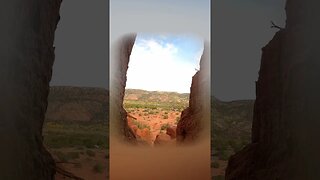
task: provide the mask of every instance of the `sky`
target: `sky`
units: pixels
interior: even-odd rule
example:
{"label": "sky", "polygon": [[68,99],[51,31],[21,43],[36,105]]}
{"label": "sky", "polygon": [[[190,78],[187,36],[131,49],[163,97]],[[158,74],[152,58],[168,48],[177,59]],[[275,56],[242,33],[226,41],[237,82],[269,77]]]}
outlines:
{"label": "sky", "polygon": [[138,33],[130,58],[128,71],[127,72],[127,81],[126,88],[133,89],[141,89],[151,91],[166,91],[184,93],[189,93],[191,84],[192,77],[199,68],[199,64],[203,49],[203,42],[200,38],[193,35],[163,34],[156,34]]}
{"label": "sky", "polygon": [[271,25],[270,20],[274,21],[277,25],[285,27],[285,0],[213,0],[212,17],[212,65],[211,69],[213,86],[211,90],[214,96],[219,99],[224,101],[228,101],[246,99],[255,99],[255,83],[258,79],[258,75],[260,67],[262,49],[273,37],[277,30],[269,28]]}
{"label": "sky", "polygon": [[[193,33],[205,40],[212,38],[211,70],[212,74],[212,94],[221,100],[228,101],[242,99],[255,99],[255,82],[258,78],[261,56],[261,48],[269,42],[277,30],[270,28],[270,20],[283,27],[285,23],[285,0],[212,0],[212,17],[210,17],[210,0],[204,0],[134,0],[110,0],[110,13],[108,9],[108,0],[70,0],[62,2],[62,6],[60,11],[61,17],[55,37],[56,56],[51,85],[64,85],[98,87],[109,88],[109,55],[108,48],[113,42],[123,35],[130,32],[171,33]],[[210,21],[212,25],[212,33],[210,36]],[[110,16],[110,33],[108,30],[109,18]]]}
{"label": "sky", "polygon": [[52,78],[51,85],[63,85],[107,88],[109,83],[109,56],[108,51],[109,47],[108,40],[108,18],[109,20],[108,3],[106,0],[67,0],[62,2],[60,13],[61,18],[55,33],[55,39],[54,43],[55,49],[55,59]]}
{"label": "sky", "polygon": [[133,0],[110,0],[110,38],[111,44],[121,36],[129,32],[161,33],[190,33],[199,35],[205,40],[210,40],[210,0]]}

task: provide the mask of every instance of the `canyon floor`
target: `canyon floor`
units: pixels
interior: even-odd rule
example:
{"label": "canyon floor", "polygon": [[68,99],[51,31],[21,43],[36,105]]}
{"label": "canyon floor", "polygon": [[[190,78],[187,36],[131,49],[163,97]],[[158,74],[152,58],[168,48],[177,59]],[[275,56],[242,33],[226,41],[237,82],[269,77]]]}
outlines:
{"label": "canyon floor", "polygon": [[[43,131],[44,137],[44,144],[53,157],[56,163],[57,171],[55,178],[56,180],[67,179],[69,173],[86,180],[94,179],[97,180],[105,180],[108,176],[107,172],[109,161],[109,155],[108,150],[109,145],[107,141],[108,137],[107,132],[108,127],[106,123],[98,122],[85,123],[64,121],[54,122],[45,122]],[[62,173],[58,170],[66,171],[67,174]]]}
{"label": "canyon floor", "polygon": [[144,144],[149,144],[147,145],[153,146],[156,144],[166,144],[170,143],[173,144],[175,143],[177,122],[179,122],[182,110],[186,108],[188,105],[189,94],[187,93],[181,94],[173,92],[167,92],[149,91],[133,89],[126,89],[125,93],[124,102],[124,106],[128,114],[127,118],[129,127],[133,130],[138,140]]}
{"label": "canyon floor", "polygon": [[[107,169],[109,165],[109,138],[108,107],[108,91],[103,89],[95,88],[63,87],[51,87],[48,108],[45,122],[43,128],[44,144],[53,156],[57,163],[58,168],[62,169],[84,179],[104,179],[108,176]],[[175,143],[174,135],[175,128],[180,118],[182,110],[189,105],[189,94],[183,94],[168,92],[155,92],[139,90],[127,89],[125,93],[124,106],[128,114],[129,125],[141,143],[152,147],[158,144]],[[250,100],[224,102],[212,97],[211,130],[211,174],[216,180],[224,179],[225,170],[230,156],[241,149],[250,142],[251,134],[252,113],[254,101]],[[67,179],[67,177],[57,173],[56,180]]]}
{"label": "canyon floor", "polygon": [[139,108],[132,110],[130,108],[130,112],[128,115],[128,123],[135,133],[137,137],[144,141],[150,145],[153,146],[158,134],[159,135],[162,134],[166,134],[167,128],[170,127],[174,129],[175,130],[178,122],[180,118],[181,113],[176,111],[168,111],[162,110],[154,111],[141,108]]}

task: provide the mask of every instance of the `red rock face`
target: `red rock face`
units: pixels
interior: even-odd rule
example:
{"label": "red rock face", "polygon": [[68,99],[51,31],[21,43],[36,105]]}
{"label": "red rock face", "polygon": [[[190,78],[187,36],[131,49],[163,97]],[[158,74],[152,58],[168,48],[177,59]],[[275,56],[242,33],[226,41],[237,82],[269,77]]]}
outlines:
{"label": "red rock face", "polygon": [[128,35],[122,38],[119,42],[117,49],[116,48],[117,53],[117,57],[118,61],[116,62],[114,79],[111,80],[113,85],[112,90],[112,95],[110,98],[112,105],[113,103],[113,108],[112,113],[116,113],[112,116],[114,118],[112,122],[114,125],[112,128],[121,130],[116,133],[120,137],[125,141],[131,143],[135,143],[136,139],[135,135],[131,128],[128,126],[127,113],[123,107],[123,103],[125,91],[125,87],[127,78],[126,75],[127,71],[132,48],[134,44],[136,35],[132,34],[133,35]]}
{"label": "red rock face", "polygon": [[[206,55],[208,50],[209,49],[205,46],[203,54],[200,61],[200,70],[192,78],[192,82],[190,90],[189,105],[181,114],[181,118],[177,125],[176,134],[178,142],[195,142],[199,137],[201,131],[205,132],[210,130],[210,124],[210,118],[206,119],[207,116],[210,117],[210,93],[208,90],[210,85],[210,81],[209,77],[210,75],[209,70],[205,67],[208,67],[209,60]],[[210,136],[208,132],[208,136]]]}
{"label": "red rock face", "polygon": [[171,140],[171,137],[169,135],[162,133],[160,134],[158,134],[155,140],[154,145],[157,146],[169,145],[173,145],[175,142],[175,140]]}
{"label": "red rock face", "polygon": [[177,127],[175,126],[171,126],[166,129],[166,134],[167,134],[172,138],[170,139],[175,139],[176,137],[176,131]]}
{"label": "red rock face", "polygon": [[252,143],[230,158],[226,174],[226,179],[232,180],[257,179],[262,180],[277,179],[281,180],[292,179],[320,179],[320,173],[318,169],[320,157],[319,158],[320,144],[318,140],[320,125],[320,114],[318,102],[320,101],[320,85],[318,79],[320,79],[320,71],[319,54],[319,25],[314,24],[315,19],[320,20],[320,12],[314,8],[318,2],[314,0],[301,1],[295,0],[288,0],[286,8],[287,14],[287,24],[285,29],[280,30],[263,50],[258,82],[256,84],[256,100],[254,110],[254,116],[252,130]]}

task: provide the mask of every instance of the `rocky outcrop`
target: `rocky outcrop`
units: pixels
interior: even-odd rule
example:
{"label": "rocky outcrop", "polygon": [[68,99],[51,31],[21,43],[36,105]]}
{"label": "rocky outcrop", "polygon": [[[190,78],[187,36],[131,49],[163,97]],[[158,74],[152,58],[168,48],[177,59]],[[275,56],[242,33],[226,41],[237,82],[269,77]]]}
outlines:
{"label": "rocky outcrop", "polygon": [[154,143],[155,146],[172,145],[175,144],[176,141],[171,139],[172,138],[168,135],[163,133],[161,133],[157,135],[155,140]]}
{"label": "rocky outcrop", "polygon": [[118,60],[112,64],[112,83],[110,94],[110,98],[112,106],[110,113],[111,119],[110,124],[112,133],[115,137],[119,137],[123,140],[130,143],[135,143],[136,138],[132,129],[128,126],[127,113],[123,106],[127,76],[126,75],[128,67],[130,55],[136,38],[136,34],[132,34],[123,37],[119,40],[118,44],[114,47],[114,52],[116,53],[115,58]]}
{"label": "rocky outcrop", "polygon": [[304,1],[294,0],[288,0],[286,5],[287,19],[287,23],[285,28],[280,30],[263,50],[259,78],[256,84],[256,100],[254,108],[254,115],[252,129],[252,143],[230,158],[228,167],[226,173],[226,179],[232,180],[251,179],[267,180],[274,179],[284,180],[289,179],[320,179],[320,173],[318,169],[320,163],[320,144],[318,140],[320,125],[320,113],[319,109],[320,95],[320,85],[319,81],[320,77],[319,46],[320,41],[319,32],[320,13],[317,8],[319,4],[317,0],[308,0]]}
{"label": "rocky outcrop", "polygon": [[177,136],[177,142],[193,142],[201,136],[209,136],[210,130],[210,90],[209,92],[210,86],[210,68],[208,54],[208,47],[205,43],[204,51],[200,61],[200,69],[192,78],[192,82],[190,90],[189,102],[189,106],[181,113],[181,117],[178,123],[176,132]]}
{"label": "rocky outcrop", "polygon": [[166,130],[166,134],[167,134],[172,138],[170,139],[175,139],[176,137],[176,131],[177,127],[175,126],[169,126]]}
{"label": "rocky outcrop", "polygon": [[49,84],[55,55],[53,46],[55,29],[59,20],[59,11],[61,0],[32,0],[28,1],[20,0],[13,0],[9,1],[1,2],[0,9],[1,14],[0,19],[0,37],[1,41],[0,50],[0,80],[1,84],[0,93],[0,142],[1,146],[0,151],[0,179],[26,179],[24,180],[44,179],[48,180],[54,179],[55,169],[55,165],[51,156],[43,146],[42,127],[47,107],[47,99],[49,91]]}

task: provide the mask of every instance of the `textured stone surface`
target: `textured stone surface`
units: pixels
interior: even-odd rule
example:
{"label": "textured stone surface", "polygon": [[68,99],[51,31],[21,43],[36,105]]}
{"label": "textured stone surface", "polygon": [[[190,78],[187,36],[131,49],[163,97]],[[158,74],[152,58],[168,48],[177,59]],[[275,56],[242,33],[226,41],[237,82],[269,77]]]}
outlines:
{"label": "textured stone surface", "polygon": [[172,138],[170,139],[175,139],[176,137],[176,131],[177,127],[175,126],[171,126],[166,129],[166,134],[167,134]]}
{"label": "textured stone surface", "polygon": [[43,146],[42,127],[47,107],[47,99],[49,91],[49,86],[54,58],[54,34],[59,18],[59,11],[61,0],[31,0],[27,1],[21,0],[12,0],[2,2],[0,6],[0,37],[1,41],[0,50],[0,80],[1,84],[0,93],[0,142],[1,146],[0,151],[0,179],[22,179],[26,180],[31,179],[53,179],[55,173],[54,169],[55,165],[51,156]]}
{"label": "textured stone surface", "polygon": [[131,128],[128,127],[127,113],[124,108],[123,105],[124,96],[127,77],[126,75],[128,67],[130,55],[135,41],[136,34],[130,34],[120,39],[117,45],[114,50],[116,54],[116,58],[117,60],[114,64],[113,69],[114,67],[112,83],[110,95],[112,106],[111,114],[109,115],[113,118],[110,121],[112,129],[111,129],[115,136],[119,137],[123,140],[132,143],[136,142],[136,138]]}
{"label": "textured stone surface", "polygon": [[209,89],[210,85],[210,74],[209,63],[208,52],[208,47],[205,43],[204,52],[200,61],[200,69],[192,78],[192,82],[190,90],[189,105],[186,109],[182,112],[180,120],[177,125],[176,133],[178,142],[193,142],[203,135],[206,137],[210,135],[210,99],[211,98]]}
{"label": "textured stone surface", "polygon": [[254,110],[254,116],[252,130],[252,143],[242,150],[231,157],[229,163],[226,173],[226,179],[257,179],[262,180],[277,179],[281,180],[292,179],[320,179],[319,165],[320,159],[319,153],[320,149],[320,141],[318,141],[320,125],[320,113],[319,109],[320,95],[320,86],[319,81],[320,77],[319,46],[320,41],[319,34],[320,10],[318,12],[319,2],[315,0],[308,0],[304,1],[294,0],[288,0],[286,5],[287,19],[287,23],[285,28],[280,30],[263,50],[259,78],[256,84],[256,100]]}
{"label": "textured stone surface", "polygon": [[172,138],[168,135],[163,133],[161,133],[157,135],[155,141],[154,140],[154,145],[157,146],[170,145],[171,143],[171,145],[175,143],[175,141],[170,139]]}

